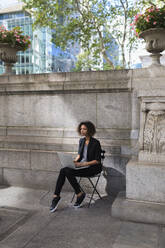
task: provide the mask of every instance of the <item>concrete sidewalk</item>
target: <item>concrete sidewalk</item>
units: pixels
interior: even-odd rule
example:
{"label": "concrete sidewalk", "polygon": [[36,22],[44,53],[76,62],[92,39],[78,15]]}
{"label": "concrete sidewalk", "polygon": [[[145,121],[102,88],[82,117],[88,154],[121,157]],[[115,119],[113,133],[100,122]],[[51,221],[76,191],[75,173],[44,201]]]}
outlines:
{"label": "concrete sidewalk", "polygon": [[75,210],[70,202],[72,194],[70,193],[62,193],[62,200],[56,212],[52,213],[49,212],[49,208],[52,196],[52,192],[15,187],[0,187],[0,247],[3,248],[165,248],[165,226],[128,222],[124,222],[111,217],[111,206],[114,199],[108,196],[104,196],[103,200],[97,199],[90,208],[87,208],[87,197],[85,200],[82,208]]}

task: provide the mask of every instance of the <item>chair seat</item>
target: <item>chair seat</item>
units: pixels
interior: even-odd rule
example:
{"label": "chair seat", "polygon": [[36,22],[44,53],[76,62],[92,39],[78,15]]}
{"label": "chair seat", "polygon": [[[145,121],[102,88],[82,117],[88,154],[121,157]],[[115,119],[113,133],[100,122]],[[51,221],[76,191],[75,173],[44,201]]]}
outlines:
{"label": "chair seat", "polygon": [[101,176],[102,172],[101,172],[97,174],[89,177],[90,178],[95,178]]}
{"label": "chair seat", "polygon": [[[101,200],[102,198],[100,194],[97,189],[97,186],[100,178],[102,174],[102,170],[101,172],[92,176],[85,176],[79,177],[79,179],[78,183],[80,184],[82,178],[87,178],[91,185],[93,189],[90,199],[89,204],[88,202],[88,206],[89,208],[94,195],[94,193],[98,193],[97,194]],[[105,156],[105,152],[103,149],[101,152],[101,164],[104,164],[102,163],[105,157],[104,154]],[[97,180],[94,180],[97,182],[93,182],[92,180],[93,178],[97,178]],[[74,192],[71,202],[72,202],[75,196],[75,194]],[[81,185],[80,186],[81,189],[84,193],[84,191]]]}

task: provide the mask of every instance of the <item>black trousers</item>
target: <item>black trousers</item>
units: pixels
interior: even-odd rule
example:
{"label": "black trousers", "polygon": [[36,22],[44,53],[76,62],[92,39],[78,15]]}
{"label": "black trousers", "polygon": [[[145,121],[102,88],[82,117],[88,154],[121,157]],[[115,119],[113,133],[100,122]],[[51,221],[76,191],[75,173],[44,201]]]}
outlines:
{"label": "black trousers", "polygon": [[97,164],[86,168],[78,169],[74,169],[67,167],[61,169],[57,180],[55,189],[54,194],[56,195],[60,195],[62,188],[65,182],[66,177],[73,188],[76,194],[80,193],[81,191],[79,183],[77,181],[76,177],[84,177],[93,176],[101,172],[102,168],[102,166],[101,164]]}

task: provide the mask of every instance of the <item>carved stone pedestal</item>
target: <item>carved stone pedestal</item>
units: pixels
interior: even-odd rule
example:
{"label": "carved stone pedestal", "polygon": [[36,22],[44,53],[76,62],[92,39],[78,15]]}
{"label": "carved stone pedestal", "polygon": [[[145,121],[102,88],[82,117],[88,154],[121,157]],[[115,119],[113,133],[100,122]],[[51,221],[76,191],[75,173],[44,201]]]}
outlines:
{"label": "carved stone pedestal", "polygon": [[112,208],[111,213],[113,217],[119,218],[123,220],[130,221],[155,224],[165,224],[165,204],[156,203],[144,201],[134,200],[125,197],[125,192],[121,192],[116,199],[112,206]]}
{"label": "carved stone pedestal", "polygon": [[125,220],[137,221],[139,222],[148,223],[165,224],[165,163],[159,163],[136,161],[131,161],[127,164],[126,175],[126,190],[125,194],[119,194],[112,207],[112,216]]}
{"label": "carved stone pedestal", "polygon": [[130,161],[127,166],[127,187],[126,198],[154,202],[158,202],[165,203],[165,99],[161,97],[162,98],[155,98],[142,97],[141,108],[140,132],[139,139],[139,149],[138,161]]}
{"label": "carved stone pedestal", "polygon": [[126,177],[127,183],[126,198],[129,199],[141,201],[146,201],[156,203],[161,203],[165,204],[165,168],[164,164],[158,164],[146,162],[134,161],[130,161],[127,165],[127,170]]}
{"label": "carved stone pedestal", "polygon": [[127,165],[126,170],[126,191],[125,196],[119,194],[112,207],[112,216],[117,217],[121,219],[128,220],[151,223],[165,224],[165,151],[165,80],[165,72],[158,69],[147,69],[143,71],[143,78],[139,84],[139,79],[140,78],[135,78],[135,82],[138,82],[135,86],[137,91],[141,106],[140,113],[139,149],[137,160],[130,160]]}

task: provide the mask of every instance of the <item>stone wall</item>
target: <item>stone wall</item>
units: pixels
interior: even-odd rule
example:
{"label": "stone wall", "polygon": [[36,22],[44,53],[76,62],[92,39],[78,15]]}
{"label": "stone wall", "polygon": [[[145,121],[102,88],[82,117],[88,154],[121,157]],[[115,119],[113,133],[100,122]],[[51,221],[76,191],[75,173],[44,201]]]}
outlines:
{"label": "stone wall", "polygon": [[76,73],[59,73],[32,75],[22,75],[0,76],[0,180],[2,184],[6,184],[48,189],[52,190],[54,186],[59,170],[61,166],[56,153],[58,151],[64,151],[76,153],[79,137],[76,131],[77,124],[83,120],[90,120],[96,124],[97,132],[96,138],[100,140],[102,146],[106,151],[106,158],[104,162],[104,176],[102,179],[101,189],[105,190],[109,193],[113,193],[125,187],[125,166],[132,155],[136,155],[135,145],[138,137],[139,119],[139,108],[136,93],[132,91],[132,84],[133,70],[123,70],[119,71],[84,72]]}

